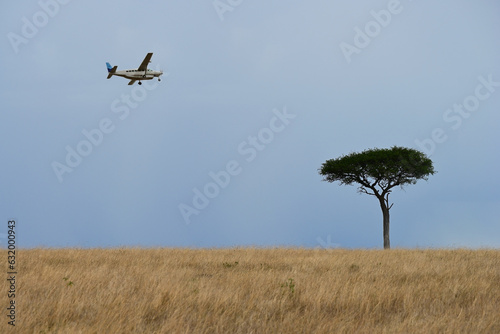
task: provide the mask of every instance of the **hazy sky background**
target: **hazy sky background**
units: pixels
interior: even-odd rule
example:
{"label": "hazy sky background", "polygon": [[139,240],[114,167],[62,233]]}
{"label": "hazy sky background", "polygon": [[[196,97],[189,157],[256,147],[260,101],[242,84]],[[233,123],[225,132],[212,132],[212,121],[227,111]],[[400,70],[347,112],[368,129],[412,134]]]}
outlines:
{"label": "hazy sky background", "polygon": [[[1,165],[0,240],[5,246],[8,218],[18,219],[17,242],[22,247],[182,246],[187,247],[284,246],[366,248],[382,248],[382,214],[376,198],[356,193],[356,188],[323,182],[317,170],[325,160],[373,147],[408,146],[428,153],[438,173],[403,190],[395,189],[391,197],[391,247],[500,247],[499,143],[500,135],[500,3],[496,0],[306,1],[211,1],[43,1],[3,2],[0,16],[1,54],[1,87],[0,140]],[[154,53],[150,68],[165,70],[161,82],[146,80],[142,86],[127,86],[128,80],[116,76],[107,81],[106,60],[120,69],[137,68],[148,51]],[[234,173],[218,187],[210,175],[229,168]],[[87,153],[71,168],[66,161],[68,149]],[[95,146],[83,135],[102,126],[109,132],[94,138]],[[65,165],[67,169],[59,178],[53,167]],[[195,193],[207,190],[211,197],[204,201]],[[181,208],[192,207],[187,220]],[[455,107],[464,104],[472,111]]]}

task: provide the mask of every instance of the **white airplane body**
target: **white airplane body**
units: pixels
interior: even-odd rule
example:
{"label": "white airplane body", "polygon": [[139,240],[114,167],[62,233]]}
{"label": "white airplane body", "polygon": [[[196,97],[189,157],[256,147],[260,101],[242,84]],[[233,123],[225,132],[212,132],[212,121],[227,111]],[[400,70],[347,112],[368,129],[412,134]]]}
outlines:
{"label": "white airplane body", "polygon": [[153,53],[148,53],[139,67],[136,69],[123,70],[117,71],[117,66],[112,67],[109,62],[106,63],[108,71],[107,79],[110,79],[113,75],[118,76],[126,78],[131,80],[127,85],[134,85],[135,81],[139,81],[139,85],[142,84],[141,80],[150,80],[158,76],[158,81],[161,81],[160,77],[163,73],[163,71],[155,71],[147,68]]}

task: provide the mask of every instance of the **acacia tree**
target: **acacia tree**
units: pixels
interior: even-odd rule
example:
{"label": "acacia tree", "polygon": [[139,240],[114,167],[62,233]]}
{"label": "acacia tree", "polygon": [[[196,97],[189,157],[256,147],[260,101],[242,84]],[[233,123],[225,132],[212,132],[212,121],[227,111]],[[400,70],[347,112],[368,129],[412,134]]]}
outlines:
{"label": "acacia tree", "polygon": [[423,153],[414,149],[394,146],[390,149],[372,149],[366,150],[360,153],[353,153],[342,156],[336,159],[327,160],[319,170],[319,174],[324,176],[324,181],[332,182],[339,181],[341,185],[350,185],[354,183],[359,184],[358,191],[366,194],[375,196],[379,201],[383,216],[383,229],[384,249],[390,249],[389,230],[390,218],[389,210],[393,207],[393,203],[389,204],[389,195],[394,187],[399,186],[402,188],[408,184],[414,184],[420,179],[428,180],[428,176],[435,173],[432,161]]}

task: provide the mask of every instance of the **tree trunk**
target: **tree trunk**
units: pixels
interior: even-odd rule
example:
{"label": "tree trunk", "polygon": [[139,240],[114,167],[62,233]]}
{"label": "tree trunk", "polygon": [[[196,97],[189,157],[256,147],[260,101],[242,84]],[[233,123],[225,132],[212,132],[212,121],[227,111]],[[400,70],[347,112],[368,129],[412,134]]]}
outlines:
{"label": "tree trunk", "polygon": [[384,249],[390,249],[389,226],[390,224],[390,218],[389,209],[387,206],[386,202],[383,197],[379,197],[379,200],[383,215],[383,231]]}
{"label": "tree trunk", "polygon": [[390,222],[389,209],[387,208],[383,209],[382,208],[383,214],[383,231],[384,245],[384,249],[390,249],[389,227]]}

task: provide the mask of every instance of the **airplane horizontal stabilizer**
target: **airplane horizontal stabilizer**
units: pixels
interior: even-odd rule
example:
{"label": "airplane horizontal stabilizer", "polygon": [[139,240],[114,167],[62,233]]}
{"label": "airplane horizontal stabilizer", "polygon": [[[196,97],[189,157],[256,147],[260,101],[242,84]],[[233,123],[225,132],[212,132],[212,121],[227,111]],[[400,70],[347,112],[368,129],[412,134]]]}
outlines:
{"label": "airplane horizontal stabilizer", "polygon": [[107,71],[109,71],[109,75],[108,73],[107,79],[110,79],[116,71],[117,70],[117,66],[115,66],[111,69]]}

